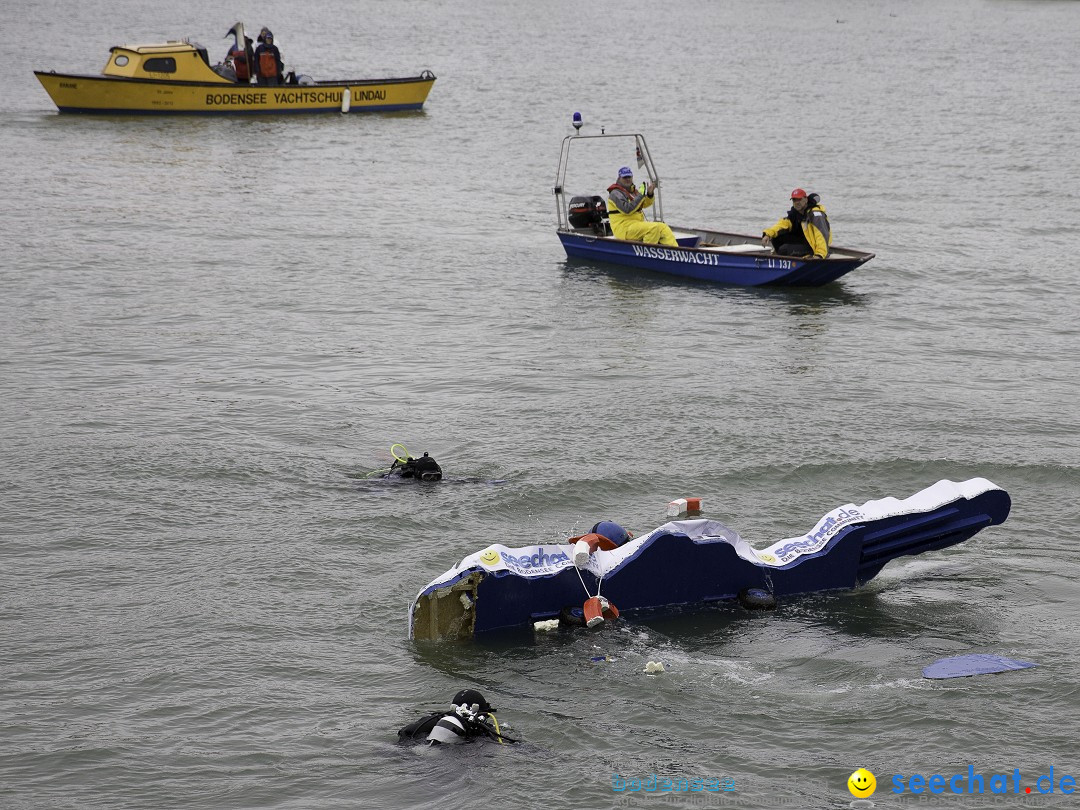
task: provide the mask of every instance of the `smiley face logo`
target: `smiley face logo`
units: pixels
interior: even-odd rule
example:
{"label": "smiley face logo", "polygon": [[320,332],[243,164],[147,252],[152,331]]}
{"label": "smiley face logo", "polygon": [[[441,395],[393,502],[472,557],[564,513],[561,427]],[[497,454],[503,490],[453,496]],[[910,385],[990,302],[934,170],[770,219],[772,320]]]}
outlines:
{"label": "smiley face logo", "polygon": [[777,563],[777,558],[773,555],[769,553],[758,553],[757,557],[758,556],[761,561],[768,563]]}
{"label": "smiley face logo", "polygon": [[500,559],[498,554],[494,549],[490,549],[481,554],[479,559],[484,564],[488,566],[495,565]]}
{"label": "smiley face logo", "polygon": [[857,798],[868,798],[876,791],[876,779],[873,773],[864,768],[860,768],[851,774],[848,780],[848,787],[851,794]]}

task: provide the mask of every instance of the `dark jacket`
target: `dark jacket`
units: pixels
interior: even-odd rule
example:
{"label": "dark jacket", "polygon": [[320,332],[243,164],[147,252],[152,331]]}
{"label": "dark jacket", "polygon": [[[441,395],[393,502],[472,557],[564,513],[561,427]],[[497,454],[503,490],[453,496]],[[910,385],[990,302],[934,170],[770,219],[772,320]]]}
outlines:
{"label": "dark jacket", "polygon": [[492,714],[481,714],[474,717],[463,717],[452,712],[440,712],[423,717],[398,730],[398,742],[424,741],[442,718],[453,715],[458,717],[465,729],[464,737],[465,741],[484,738],[511,743],[518,741],[504,735],[499,731]]}
{"label": "dark jacket", "polygon": [[255,51],[255,57],[256,75],[260,83],[264,83],[270,80],[274,80],[280,83],[283,78],[283,62],[278,48],[272,42],[268,43],[264,41]]}
{"label": "dark jacket", "polygon": [[807,196],[807,206],[801,215],[793,206],[785,216],[770,228],[765,230],[762,234],[774,239],[782,233],[790,232],[801,233],[813,255],[822,258],[827,257],[831,243],[831,229],[825,209],[819,202],[819,195],[812,193]]}

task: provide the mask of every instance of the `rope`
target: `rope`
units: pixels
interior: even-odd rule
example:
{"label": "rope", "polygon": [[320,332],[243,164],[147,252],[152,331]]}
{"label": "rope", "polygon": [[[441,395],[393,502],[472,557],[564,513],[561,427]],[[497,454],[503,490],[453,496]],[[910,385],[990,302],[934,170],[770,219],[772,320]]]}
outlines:
{"label": "rope", "polygon": [[[585,584],[579,568],[575,564],[574,568],[585,591],[587,598],[592,598],[592,595]],[[603,578],[603,572],[598,581],[596,597],[600,597],[600,588]]]}

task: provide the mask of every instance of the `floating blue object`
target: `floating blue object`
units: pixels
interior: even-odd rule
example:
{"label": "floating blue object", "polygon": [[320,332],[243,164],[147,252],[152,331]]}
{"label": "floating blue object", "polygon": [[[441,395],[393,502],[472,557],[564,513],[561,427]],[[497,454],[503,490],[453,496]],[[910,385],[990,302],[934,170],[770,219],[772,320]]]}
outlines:
{"label": "floating blue object", "polygon": [[923,677],[930,679],[944,679],[994,673],[1036,667],[1035,663],[1011,659],[1001,656],[989,654],[971,654],[962,656],[941,659],[923,669]]}

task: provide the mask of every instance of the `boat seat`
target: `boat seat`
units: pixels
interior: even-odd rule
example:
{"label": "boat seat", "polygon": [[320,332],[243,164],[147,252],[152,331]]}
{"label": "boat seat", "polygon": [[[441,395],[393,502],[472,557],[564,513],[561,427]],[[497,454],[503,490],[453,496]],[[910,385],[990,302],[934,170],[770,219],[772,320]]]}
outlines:
{"label": "boat seat", "polygon": [[695,232],[671,229],[677,241],[680,246],[693,248],[698,247],[701,241],[701,236]]}
{"label": "boat seat", "polygon": [[743,253],[766,252],[768,250],[759,244],[747,243],[739,243],[741,244],[719,245],[708,244],[699,246],[702,249],[711,252],[736,253]]}

